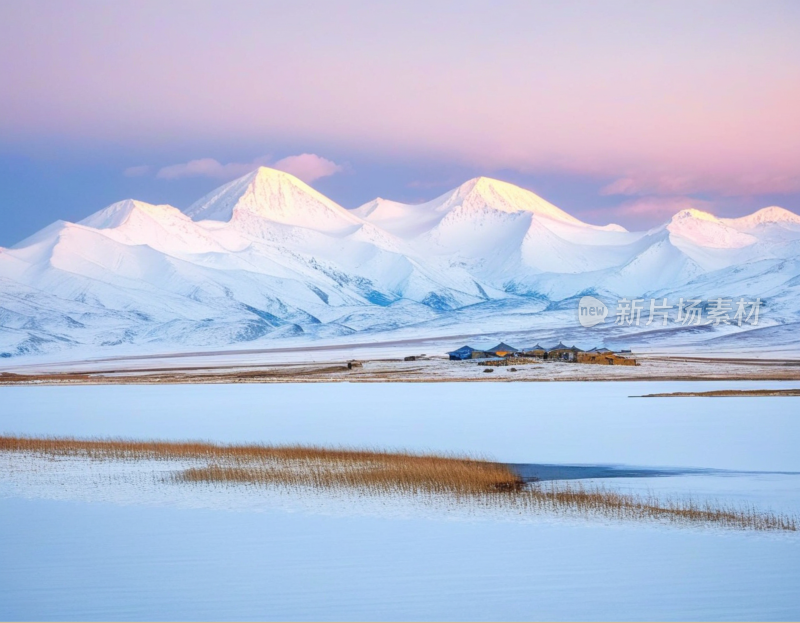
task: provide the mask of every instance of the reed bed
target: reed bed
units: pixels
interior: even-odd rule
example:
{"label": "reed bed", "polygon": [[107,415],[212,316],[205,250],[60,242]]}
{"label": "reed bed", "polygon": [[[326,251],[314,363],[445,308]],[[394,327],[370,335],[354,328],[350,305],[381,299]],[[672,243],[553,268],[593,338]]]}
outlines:
{"label": "reed bed", "polygon": [[277,486],[290,489],[332,490],[371,495],[405,495],[432,498],[444,497],[454,502],[522,513],[543,513],[615,520],[652,521],[675,524],[715,526],[734,529],[768,531],[797,531],[798,520],[796,516],[689,499],[661,499],[656,496],[626,493],[603,487],[555,481],[547,483],[526,483],[509,467],[503,464],[471,457],[307,446],[233,445],[198,442],[176,442],[112,439],[90,439],[0,436],[0,451],[44,456],[119,461],[176,460],[185,464],[171,478],[174,482],[194,484]]}
{"label": "reed bed", "polygon": [[230,445],[201,442],[172,442],[114,439],[86,439],[42,437],[0,437],[0,452],[19,452],[51,457],[64,457],[119,461],[158,460],[203,462],[201,466],[189,468],[179,474],[176,479],[186,482],[242,482],[320,487],[357,487],[413,493],[434,493],[473,494],[485,492],[518,490],[524,486],[522,479],[506,465],[467,457],[401,452],[306,446]]}
{"label": "reed bed", "polygon": [[569,512],[587,516],[603,517],[618,520],[656,521],[668,523],[692,525],[705,525],[736,529],[766,531],[797,531],[798,518],[790,514],[759,511],[756,507],[727,505],[709,501],[700,501],[689,498],[665,499],[656,496],[626,493],[604,487],[553,481],[549,483],[534,483],[519,494],[514,502],[526,507],[542,511],[557,513]]}

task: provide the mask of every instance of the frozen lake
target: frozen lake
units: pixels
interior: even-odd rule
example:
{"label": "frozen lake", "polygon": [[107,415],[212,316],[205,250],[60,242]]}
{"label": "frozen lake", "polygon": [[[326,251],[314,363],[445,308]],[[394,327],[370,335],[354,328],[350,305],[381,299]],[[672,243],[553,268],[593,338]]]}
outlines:
{"label": "frozen lake", "polygon": [[[248,492],[247,500],[208,493],[198,498],[129,494],[114,496],[97,486],[72,487],[69,472],[42,485],[16,481],[10,470],[0,473],[0,616],[4,619],[750,619],[796,620],[800,615],[800,536],[537,518],[529,520],[357,508],[340,501],[286,502]],[[368,384],[0,387],[0,431],[6,434],[104,436],[386,447],[479,454],[504,462],[713,470],[655,478],[613,479],[618,487],[737,501],[775,510],[800,512],[800,423],[796,397],[629,399],[629,395],[698,389],[698,383],[615,383]],[[797,383],[719,383],[700,384],[701,390],[799,387]]]}

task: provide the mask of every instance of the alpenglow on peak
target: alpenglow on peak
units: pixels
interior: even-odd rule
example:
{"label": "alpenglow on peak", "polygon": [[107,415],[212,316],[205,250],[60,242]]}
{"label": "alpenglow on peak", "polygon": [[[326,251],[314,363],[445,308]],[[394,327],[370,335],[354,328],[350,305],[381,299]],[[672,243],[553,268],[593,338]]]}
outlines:
{"label": "alpenglow on peak", "polygon": [[291,174],[266,167],[260,167],[252,172],[218,188],[191,205],[184,212],[195,221],[206,220],[229,222],[239,213],[244,213],[277,223],[326,231],[349,230],[362,224],[360,219]]}

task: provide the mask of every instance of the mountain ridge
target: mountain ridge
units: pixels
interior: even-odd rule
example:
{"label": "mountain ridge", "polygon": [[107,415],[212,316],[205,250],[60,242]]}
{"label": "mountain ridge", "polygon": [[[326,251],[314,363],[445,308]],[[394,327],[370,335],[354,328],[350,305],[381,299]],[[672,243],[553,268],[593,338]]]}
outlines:
{"label": "mountain ridge", "polygon": [[[76,223],[57,221],[10,248],[0,250],[0,353],[13,357],[77,350],[223,348],[245,343],[327,341],[418,332],[494,330],[525,326],[561,326],[576,331],[577,319],[563,308],[588,291],[608,297],[697,296],[699,286],[708,290],[707,295],[765,297],[773,314],[768,321],[788,326],[800,316],[800,216],[775,205],[733,220],[697,210],[681,210],[660,227],[640,232],[585,223],[529,191],[492,178],[477,177],[421,205],[377,199],[349,211],[291,175],[262,167],[207,194],[185,210],[128,199],[112,204]],[[617,332],[610,317],[602,331]],[[713,328],[714,339],[732,329]]]}

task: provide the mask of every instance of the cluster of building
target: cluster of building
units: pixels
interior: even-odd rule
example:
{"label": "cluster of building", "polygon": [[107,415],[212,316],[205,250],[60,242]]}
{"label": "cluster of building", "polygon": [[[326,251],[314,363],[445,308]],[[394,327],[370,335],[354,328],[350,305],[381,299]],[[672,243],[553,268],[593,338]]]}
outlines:
{"label": "cluster of building", "polygon": [[538,344],[530,348],[518,349],[502,342],[493,348],[486,350],[476,349],[469,346],[464,346],[454,351],[448,353],[450,360],[456,361],[473,359],[484,360],[513,359],[529,359],[559,361],[605,365],[636,365],[636,361],[631,355],[630,351],[624,351],[615,352],[605,348],[593,348],[589,350],[583,350],[574,346],[567,346],[560,342],[551,348],[545,348]]}

